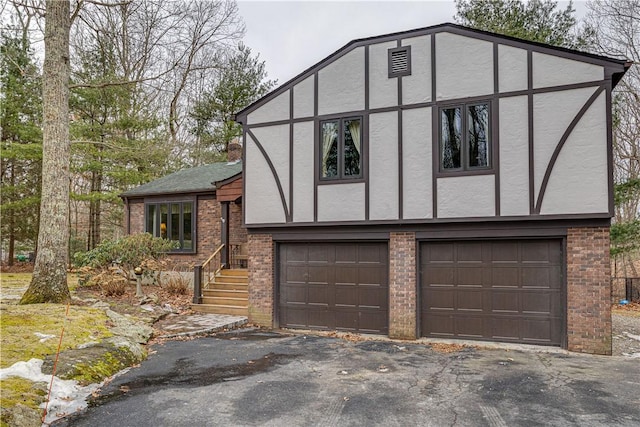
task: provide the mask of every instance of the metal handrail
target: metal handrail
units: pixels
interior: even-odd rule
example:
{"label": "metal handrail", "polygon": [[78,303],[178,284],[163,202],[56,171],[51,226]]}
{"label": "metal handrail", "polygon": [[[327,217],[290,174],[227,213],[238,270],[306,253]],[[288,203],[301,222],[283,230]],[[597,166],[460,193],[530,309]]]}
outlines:
{"label": "metal handrail", "polygon": [[[206,288],[209,284],[212,276],[211,271],[211,264],[224,248],[226,244],[221,244],[205,262],[199,265],[195,266],[194,273],[194,295],[193,302],[197,304],[201,303],[202,299],[202,290]],[[222,257],[220,256],[212,277],[214,277],[225,267],[225,263],[222,261]],[[203,277],[205,272],[206,272],[206,278]]]}

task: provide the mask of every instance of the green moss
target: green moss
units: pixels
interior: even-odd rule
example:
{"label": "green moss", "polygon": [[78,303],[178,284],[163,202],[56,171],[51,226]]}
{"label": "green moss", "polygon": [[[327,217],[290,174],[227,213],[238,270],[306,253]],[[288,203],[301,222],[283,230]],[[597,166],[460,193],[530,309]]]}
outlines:
{"label": "green moss", "polygon": [[[112,336],[107,327],[108,318],[103,310],[85,307],[71,306],[69,312],[68,319],[65,315],[66,306],[57,304],[35,304],[26,306],[9,305],[2,311],[0,321],[0,368],[5,368],[19,361],[24,361],[34,358],[44,359],[47,355],[55,354],[58,347],[61,331],[64,324],[64,334],[60,351],[77,347],[82,344],[92,341],[97,341]],[[55,336],[40,343],[41,338],[34,333],[50,335]]]}
{"label": "green moss", "polygon": [[29,380],[19,377],[11,377],[0,380],[0,388],[2,391],[0,398],[0,407],[7,408],[20,404],[24,405],[30,408],[38,410],[40,404],[44,402],[46,398],[46,383],[35,383]]}
{"label": "green moss", "polygon": [[84,385],[94,383],[98,383],[120,371],[140,361],[126,348],[114,348],[113,352],[108,352],[98,359],[88,364],[80,363],[75,366],[75,373],[69,377]]}

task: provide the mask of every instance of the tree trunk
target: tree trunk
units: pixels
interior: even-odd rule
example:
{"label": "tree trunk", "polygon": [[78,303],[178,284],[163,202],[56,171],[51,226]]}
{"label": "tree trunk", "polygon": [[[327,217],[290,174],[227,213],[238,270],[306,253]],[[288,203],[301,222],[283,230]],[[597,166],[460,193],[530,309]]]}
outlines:
{"label": "tree trunk", "polygon": [[[8,259],[8,266],[14,266],[15,248],[15,219],[16,213],[14,208],[9,211],[9,236]],[[10,182],[11,188],[15,188],[15,177],[14,160],[11,160],[10,168]]]}
{"label": "tree trunk", "polygon": [[21,299],[20,304],[54,302],[63,302],[71,298],[67,284],[67,268],[69,241],[69,174],[70,158],[69,123],[69,81],[70,75],[69,52],[70,0],[47,0],[46,5],[45,38],[45,57],[43,69],[43,129],[42,194],[40,210],[40,226],[38,236],[38,247],[33,276],[29,287]]}

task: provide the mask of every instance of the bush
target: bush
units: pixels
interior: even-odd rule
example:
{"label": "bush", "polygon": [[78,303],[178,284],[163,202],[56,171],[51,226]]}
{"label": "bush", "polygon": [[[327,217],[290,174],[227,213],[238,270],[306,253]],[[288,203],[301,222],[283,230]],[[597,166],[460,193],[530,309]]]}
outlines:
{"label": "bush", "polygon": [[101,243],[95,248],[90,251],[82,253],[76,253],[74,256],[74,262],[78,267],[107,268],[114,263],[118,264],[126,271],[130,270],[151,259],[158,259],[162,257],[169,251],[175,247],[176,243],[160,238],[156,238],[147,233],[126,236],[117,240],[108,240]]}

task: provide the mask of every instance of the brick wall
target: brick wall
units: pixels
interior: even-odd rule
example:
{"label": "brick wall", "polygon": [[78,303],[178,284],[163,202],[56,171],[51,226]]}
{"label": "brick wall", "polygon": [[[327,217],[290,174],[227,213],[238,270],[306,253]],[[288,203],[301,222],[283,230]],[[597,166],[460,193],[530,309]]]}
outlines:
{"label": "brick wall", "polygon": [[138,202],[130,202],[128,211],[129,219],[130,234],[136,234],[144,232],[144,204],[142,201]]}
{"label": "brick wall", "polygon": [[229,217],[230,215],[229,226],[229,236],[230,244],[242,244],[247,242],[247,233],[246,229],[242,225],[242,205],[231,202],[230,205],[230,209]]}
{"label": "brick wall", "polygon": [[609,250],[610,240],[608,227],[585,227],[583,228],[569,228],[567,238],[567,323],[568,349],[572,351],[589,353],[610,355],[612,350],[611,310],[610,299],[610,261]]}
{"label": "brick wall", "polygon": [[[220,244],[221,240],[221,209],[220,204],[217,200],[210,198],[199,198],[197,204],[197,218],[196,227],[197,240],[196,244],[197,254],[185,254],[175,253],[168,256],[167,261],[172,267],[183,270],[188,270],[198,263],[205,261],[217,248]],[[144,203],[130,203],[129,207],[130,223],[130,234],[142,233],[145,229],[144,220]],[[158,202],[162,201],[158,198]]]}
{"label": "brick wall", "polygon": [[248,234],[248,269],[249,291],[248,299],[249,319],[251,323],[269,327],[273,327],[274,307],[274,273],[273,269],[274,253],[274,246],[271,234]]}
{"label": "brick wall", "polygon": [[416,291],[416,249],[415,232],[391,232],[390,236],[389,249],[389,334],[390,338],[407,339],[416,339],[417,300]]}

